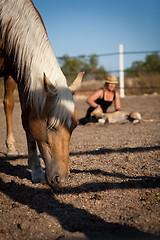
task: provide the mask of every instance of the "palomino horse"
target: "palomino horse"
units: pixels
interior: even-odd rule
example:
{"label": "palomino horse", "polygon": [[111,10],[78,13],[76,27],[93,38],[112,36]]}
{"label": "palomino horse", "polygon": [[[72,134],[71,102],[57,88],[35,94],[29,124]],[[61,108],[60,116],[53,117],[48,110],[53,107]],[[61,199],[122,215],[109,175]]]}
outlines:
{"label": "palomino horse", "polygon": [[[75,81],[68,88],[66,79],[59,66],[51,46],[41,17],[31,0],[14,0],[8,1],[4,0],[0,0],[0,39],[1,49],[0,53],[1,61],[1,75],[5,76],[5,90],[4,105],[7,121],[7,136],[6,141],[9,149],[8,154],[15,154],[14,139],[12,132],[12,126],[11,117],[14,104],[13,99],[13,92],[17,83],[22,113],[22,121],[23,127],[26,133],[28,148],[28,162],[32,172],[31,174],[33,182],[44,182],[46,178],[51,186],[57,186],[62,183],[69,172],[69,166],[68,162],[69,156],[69,144],[71,135],[78,122],[78,119],[72,94],[80,85],[84,73],[79,73]],[[46,166],[46,177],[44,172],[41,167],[39,158],[37,154],[36,144],[37,144]]]}

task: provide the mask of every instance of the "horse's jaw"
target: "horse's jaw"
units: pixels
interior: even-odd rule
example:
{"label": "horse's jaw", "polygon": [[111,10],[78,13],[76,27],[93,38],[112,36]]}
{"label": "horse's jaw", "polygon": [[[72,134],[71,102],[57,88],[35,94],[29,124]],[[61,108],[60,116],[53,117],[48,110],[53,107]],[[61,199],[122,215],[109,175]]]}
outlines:
{"label": "horse's jaw", "polygon": [[56,143],[52,146],[47,142],[42,142],[38,141],[38,146],[43,159],[45,163],[46,169],[46,179],[48,184],[52,187],[61,187],[61,186],[64,182],[66,178],[69,174],[69,166],[68,162],[69,156],[69,149],[67,152],[66,150],[61,152],[61,155],[57,148]]}

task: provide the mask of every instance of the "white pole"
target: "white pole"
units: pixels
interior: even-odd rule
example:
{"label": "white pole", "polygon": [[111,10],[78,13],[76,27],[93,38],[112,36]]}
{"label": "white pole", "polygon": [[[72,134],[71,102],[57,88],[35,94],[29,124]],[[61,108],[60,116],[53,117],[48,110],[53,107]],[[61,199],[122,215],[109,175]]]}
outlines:
{"label": "white pole", "polygon": [[124,90],[124,71],[123,56],[123,46],[121,43],[119,46],[119,66],[120,70],[119,74],[120,80],[120,97],[123,98],[125,97]]}

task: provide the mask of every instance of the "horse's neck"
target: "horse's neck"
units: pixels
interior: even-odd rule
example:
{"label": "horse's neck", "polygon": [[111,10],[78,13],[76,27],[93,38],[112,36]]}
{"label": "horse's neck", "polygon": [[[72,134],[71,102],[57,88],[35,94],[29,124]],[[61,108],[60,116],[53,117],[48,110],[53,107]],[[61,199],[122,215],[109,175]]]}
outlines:
{"label": "horse's neck", "polygon": [[43,82],[43,76],[44,72],[53,84],[57,84],[63,85],[65,82],[65,78],[63,74],[60,69],[53,51],[48,39],[44,25],[40,16],[38,12],[33,5],[32,1],[24,0],[15,0],[9,1],[1,0],[0,4],[1,10],[0,19],[3,41],[6,45],[5,48],[6,54],[13,62],[12,66],[16,72],[16,76],[18,80],[25,78],[26,87],[27,87],[33,91],[42,88]]}
{"label": "horse's neck", "polygon": [[11,68],[16,72],[15,76],[18,83],[22,98],[24,98],[23,94],[27,92],[27,97],[28,103],[33,105],[38,113],[41,109],[43,112],[46,101],[46,93],[44,87],[44,72],[57,91],[57,95],[53,99],[53,103],[48,111],[50,111],[52,116],[50,125],[55,126],[59,124],[59,122],[70,121],[74,110],[74,103],[72,95],[67,86],[66,79],[59,66],[49,41],[44,27],[40,17],[32,3],[32,1],[26,0],[11,0],[13,1],[0,0],[0,26],[3,43],[5,43],[5,53],[9,60],[10,58],[12,64]]}

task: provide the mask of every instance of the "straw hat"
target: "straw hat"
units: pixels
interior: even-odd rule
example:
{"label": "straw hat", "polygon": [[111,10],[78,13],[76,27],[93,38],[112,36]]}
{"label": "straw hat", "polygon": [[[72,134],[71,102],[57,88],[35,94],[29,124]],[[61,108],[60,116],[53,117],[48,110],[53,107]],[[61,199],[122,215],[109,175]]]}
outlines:
{"label": "straw hat", "polygon": [[107,78],[106,83],[117,84],[118,84],[118,81],[116,76],[114,75],[108,75]]}

